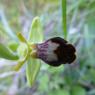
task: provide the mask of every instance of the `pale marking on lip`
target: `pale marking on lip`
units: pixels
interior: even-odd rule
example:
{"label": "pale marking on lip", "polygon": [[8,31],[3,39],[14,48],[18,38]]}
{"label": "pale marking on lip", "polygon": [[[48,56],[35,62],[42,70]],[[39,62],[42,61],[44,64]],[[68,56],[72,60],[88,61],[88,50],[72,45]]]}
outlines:
{"label": "pale marking on lip", "polygon": [[60,45],[51,41],[48,41],[48,45],[47,52],[46,51],[47,56],[46,60],[51,62],[52,61],[57,61],[58,59],[57,55],[54,53],[54,49],[55,51],[59,46]]}

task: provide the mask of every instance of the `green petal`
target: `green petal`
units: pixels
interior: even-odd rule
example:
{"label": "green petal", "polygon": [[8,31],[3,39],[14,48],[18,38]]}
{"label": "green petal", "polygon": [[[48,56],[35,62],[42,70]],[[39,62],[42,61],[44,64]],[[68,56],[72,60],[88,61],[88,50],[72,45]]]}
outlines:
{"label": "green petal", "polygon": [[[37,76],[40,69],[41,64],[40,60],[36,59],[30,58],[28,61],[26,68],[27,81],[28,81],[29,86],[33,86],[32,85],[35,81]],[[35,17],[32,22],[32,23],[29,35],[29,39],[28,40],[33,43],[38,43],[43,41],[43,32],[41,24],[40,19],[39,17]]]}

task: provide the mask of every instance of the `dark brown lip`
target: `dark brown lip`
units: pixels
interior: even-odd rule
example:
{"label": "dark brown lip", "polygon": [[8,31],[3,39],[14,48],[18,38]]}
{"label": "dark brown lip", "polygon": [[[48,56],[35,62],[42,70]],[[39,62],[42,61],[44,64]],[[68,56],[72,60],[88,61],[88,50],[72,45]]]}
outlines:
{"label": "dark brown lip", "polygon": [[[63,38],[57,37],[53,37],[55,38],[52,38],[48,40],[47,39],[44,43],[38,44],[37,45],[36,49],[37,47],[37,51],[36,55],[37,53],[36,57],[42,60],[47,64],[53,66],[60,66],[62,64],[69,64],[73,63],[73,62],[76,58],[76,54],[75,56],[76,51],[75,47],[71,44],[70,44],[65,40]],[[57,58],[56,62],[55,60],[50,61],[45,59],[47,59],[47,54],[48,48],[49,47],[47,43],[48,42],[50,41],[59,45],[56,49],[56,50],[53,51],[54,54],[56,54]],[[52,56],[53,55],[48,55],[48,56]]]}
{"label": "dark brown lip", "polygon": [[57,55],[59,60],[57,61],[63,63],[64,64],[69,63],[69,64],[73,62],[76,58],[75,51],[76,53],[76,51],[75,47],[71,44],[70,44],[65,40],[59,37],[55,37],[55,38],[50,39],[53,40],[51,41],[56,43],[60,45],[59,46],[55,51],[56,55]]}

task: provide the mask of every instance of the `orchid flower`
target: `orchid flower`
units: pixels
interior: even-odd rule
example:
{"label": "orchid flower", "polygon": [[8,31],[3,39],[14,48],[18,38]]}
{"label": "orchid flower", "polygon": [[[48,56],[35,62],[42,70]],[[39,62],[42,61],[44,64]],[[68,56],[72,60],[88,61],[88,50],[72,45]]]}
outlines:
{"label": "orchid flower", "polygon": [[[20,43],[19,44],[17,51],[18,55],[15,55],[13,54],[7,49],[2,45],[0,46],[0,50],[2,54],[0,56],[7,59],[12,60],[17,60],[17,64],[11,69],[17,71],[23,66],[23,64],[27,63],[26,70],[26,74],[28,82],[28,83],[30,86],[34,83],[35,79],[37,76],[41,66],[41,61],[45,61],[43,63],[47,64],[54,67],[60,66],[62,64],[70,64],[74,62],[72,61],[74,61],[76,57],[75,53],[76,51],[75,47],[71,44],[70,45],[67,41],[60,37],[54,37],[49,39],[45,41],[43,41],[43,32],[39,17],[37,17],[33,19],[32,24],[29,35],[28,40],[25,39],[23,35],[19,32],[17,35],[18,38]],[[3,54],[6,53],[6,56]]]}

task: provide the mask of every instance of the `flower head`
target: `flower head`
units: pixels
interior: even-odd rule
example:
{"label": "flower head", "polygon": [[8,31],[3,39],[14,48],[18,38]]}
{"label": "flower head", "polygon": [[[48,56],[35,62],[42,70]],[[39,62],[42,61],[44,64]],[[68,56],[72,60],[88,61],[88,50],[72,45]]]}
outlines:
{"label": "flower head", "polygon": [[53,38],[52,38],[48,40],[43,43],[37,44],[35,46],[34,52],[32,52],[32,56],[33,56],[42,60],[46,63],[52,66],[60,66],[58,65],[69,63],[69,64],[73,62],[74,61],[76,57],[75,52],[76,52],[75,47],[71,44],[70,44],[65,40],[59,37],[55,37]]}

